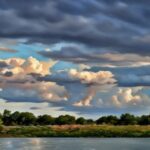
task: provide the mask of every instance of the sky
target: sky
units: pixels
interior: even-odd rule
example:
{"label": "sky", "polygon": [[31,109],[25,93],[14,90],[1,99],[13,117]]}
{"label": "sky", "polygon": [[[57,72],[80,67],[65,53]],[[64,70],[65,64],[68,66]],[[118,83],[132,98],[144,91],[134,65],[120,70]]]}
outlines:
{"label": "sky", "polygon": [[103,115],[119,115],[123,113],[131,113],[136,115],[149,114],[150,104],[150,7],[149,9],[150,1],[146,0],[80,0],[76,1],[64,0],[31,0],[27,2],[26,0],[1,0],[0,3],[0,92],[0,110],[8,109],[12,111],[30,111],[37,115],[42,114],[49,114],[53,116],[57,116],[67,114],[89,118],[97,118]]}

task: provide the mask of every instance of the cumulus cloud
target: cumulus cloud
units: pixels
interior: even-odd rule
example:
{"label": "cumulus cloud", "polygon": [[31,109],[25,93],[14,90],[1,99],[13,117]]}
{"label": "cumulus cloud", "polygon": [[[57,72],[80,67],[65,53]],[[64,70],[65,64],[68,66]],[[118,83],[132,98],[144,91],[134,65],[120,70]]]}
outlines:
{"label": "cumulus cloud", "polygon": [[[50,74],[50,69],[55,63],[56,62],[48,61],[46,62],[40,61],[32,57],[27,58],[29,59],[14,58],[10,58],[5,60],[0,60],[8,65],[6,67],[4,66],[0,71],[0,86],[3,90],[1,93],[1,97],[7,97],[7,99],[11,99],[11,97],[13,97],[17,99],[19,98],[26,97],[30,97],[34,99],[34,97],[37,97],[38,99],[50,101],[54,101],[67,100],[68,98],[67,92],[65,88],[62,86],[57,85],[55,82],[51,82],[37,81],[34,75],[38,74],[39,76],[43,76],[49,74]],[[11,95],[5,95],[6,90]],[[11,89],[11,91],[8,90]]]}
{"label": "cumulus cloud", "polygon": [[[83,112],[88,110],[85,109],[93,110],[91,112],[103,111],[106,112],[118,112],[125,111],[123,112],[131,111],[135,112],[136,111],[140,111],[143,109],[147,110],[148,109],[150,105],[149,96],[150,95],[143,91],[145,91],[149,90],[149,88],[139,87],[125,87],[127,88],[121,87],[112,87],[108,89],[105,90],[107,90],[106,92],[98,91],[97,91],[96,95],[95,93],[91,93],[88,91],[89,93],[86,97],[79,101],[74,103],[74,107],[75,105],[77,109],[78,108],[82,107],[83,111]],[[93,92],[95,92],[94,90]]]}
{"label": "cumulus cloud", "polygon": [[57,62],[52,61],[44,62],[45,61],[40,61],[35,58],[31,57],[29,57],[29,58],[25,60],[26,59],[18,58],[10,58],[5,60],[1,60],[1,62],[5,63],[9,66],[11,67],[7,68],[4,68],[1,72],[3,73],[8,72],[8,71],[13,73],[14,74],[29,74],[34,73],[44,75],[46,75],[50,73],[50,67],[51,67]]}
{"label": "cumulus cloud", "polygon": [[118,86],[121,87],[131,87],[142,86],[146,87],[144,86],[149,86],[150,84],[150,65],[145,65],[147,66],[142,66],[132,67],[134,66],[126,67],[98,67],[100,66],[93,67],[89,68],[91,69],[86,69],[87,71],[91,71],[96,72],[100,70],[108,71],[112,72],[115,76],[115,78],[117,81]]}
{"label": "cumulus cloud", "polygon": [[102,84],[100,85],[107,84],[111,84],[115,82],[116,81],[113,77],[115,76],[109,71],[101,71],[94,73],[96,72],[84,71],[79,72],[75,69],[71,69],[69,72],[69,73],[72,78],[79,79],[82,83],[93,84]]}
{"label": "cumulus cloud", "polygon": [[93,99],[96,93],[96,90],[92,89],[92,87],[90,87],[89,89],[88,87],[87,94],[83,99],[79,101],[74,103],[73,105],[78,107],[82,107],[85,106],[83,107],[91,106],[91,102]]}
{"label": "cumulus cloud", "polygon": [[133,90],[135,89],[129,88],[122,89],[120,88],[117,93],[117,94],[112,96],[112,100],[113,104],[117,107],[122,107],[123,105],[123,107],[127,105],[138,105],[138,104],[143,102],[142,97],[139,93],[138,95],[138,91],[142,89],[141,88],[137,88],[136,92]]}
{"label": "cumulus cloud", "polygon": [[[8,82],[10,83],[0,83],[0,86],[3,90],[0,95],[1,95],[2,98],[7,98],[5,99],[11,100],[15,100],[16,98],[16,101],[20,99],[21,100],[25,98],[30,99],[34,101],[34,99],[37,99],[36,102],[45,100],[43,101],[53,102],[64,101],[68,100],[68,93],[64,87],[62,86],[57,85],[55,82],[43,82],[27,83],[29,82],[21,83],[15,83],[17,82],[12,83]],[[8,92],[12,95],[6,95],[5,96],[5,92]],[[12,99],[11,96],[12,96],[14,98]],[[9,91],[10,89],[11,91],[11,92]]]}
{"label": "cumulus cloud", "polygon": [[75,79],[79,79],[81,82],[81,83],[85,84],[89,84],[87,88],[87,91],[85,97],[81,100],[77,102],[74,103],[74,106],[91,106],[91,102],[98,91],[106,91],[110,88],[115,85],[116,79],[115,81],[114,76],[111,72],[107,71],[101,71],[94,73],[95,72],[83,71],[80,72],[74,69],[71,69],[69,73],[71,77]]}

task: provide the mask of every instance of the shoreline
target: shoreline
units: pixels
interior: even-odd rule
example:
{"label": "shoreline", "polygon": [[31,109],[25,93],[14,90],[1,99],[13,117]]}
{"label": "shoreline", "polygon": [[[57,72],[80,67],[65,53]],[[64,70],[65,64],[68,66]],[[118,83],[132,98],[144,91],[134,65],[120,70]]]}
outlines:
{"label": "shoreline", "polygon": [[122,126],[102,125],[62,125],[60,126],[2,126],[1,129],[0,134],[0,138],[15,138],[19,137],[23,138],[30,137],[41,137],[59,138],[105,138],[149,138],[150,136],[150,126],[130,125],[126,126]]}

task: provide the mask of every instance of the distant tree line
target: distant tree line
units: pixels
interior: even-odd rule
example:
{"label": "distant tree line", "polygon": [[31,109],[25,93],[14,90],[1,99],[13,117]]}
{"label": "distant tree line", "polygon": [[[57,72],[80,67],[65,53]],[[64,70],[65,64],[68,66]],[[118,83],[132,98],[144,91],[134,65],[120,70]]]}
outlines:
{"label": "distant tree line", "polygon": [[111,115],[107,116],[103,116],[96,120],[90,119],[86,119],[82,117],[78,118],[73,117],[75,116],[67,115],[62,115],[58,117],[55,118],[49,115],[44,114],[46,115],[35,116],[33,113],[29,112],[18,112],[18,111],[11,113],[11,111],[7,110],[3,110],[5,111],[1,114],[0,115],[0,124],[2,125],[11,126],[20,125],[24,126],[35,125],[71,125],[75,124],[82,125],[90,125],[94,124],[101,125],[105,124],[110,125],[150,125],[150,115],[135,116],[129,113],[123,114],[119,117]]}

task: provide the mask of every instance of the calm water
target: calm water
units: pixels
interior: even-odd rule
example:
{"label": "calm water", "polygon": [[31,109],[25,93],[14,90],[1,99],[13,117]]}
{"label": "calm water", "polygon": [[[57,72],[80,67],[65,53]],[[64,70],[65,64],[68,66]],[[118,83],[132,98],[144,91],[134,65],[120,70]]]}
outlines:
{"label": "calm water", "polygon": [[53,138],[21,138],[23,139],[15,138],[7,138],[3,139],[4,138],[0,139],[0,150],[150,150],[150,138],[142,138],[144,139],[137,138],[139,139],[126,138],[122,139],[122,138],[100,139],[96,138]]}

